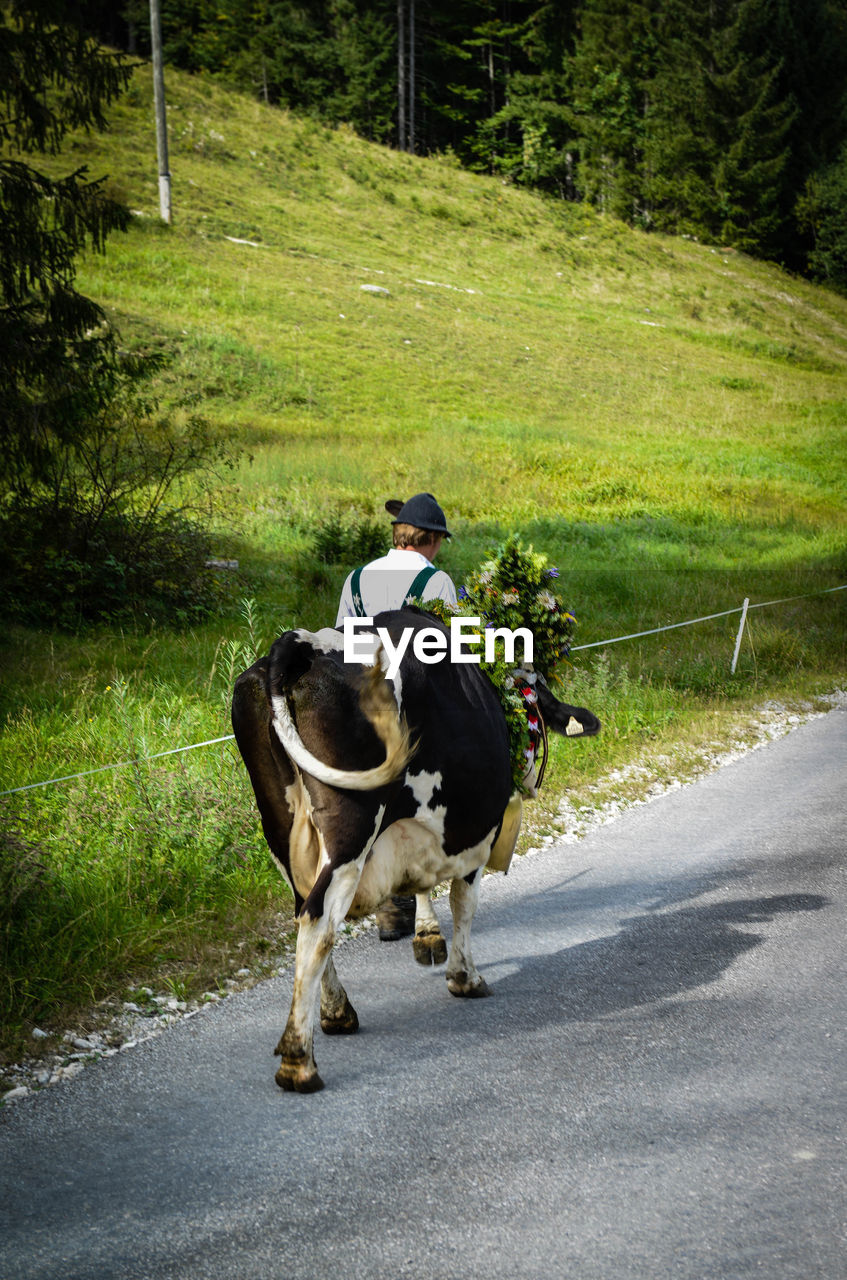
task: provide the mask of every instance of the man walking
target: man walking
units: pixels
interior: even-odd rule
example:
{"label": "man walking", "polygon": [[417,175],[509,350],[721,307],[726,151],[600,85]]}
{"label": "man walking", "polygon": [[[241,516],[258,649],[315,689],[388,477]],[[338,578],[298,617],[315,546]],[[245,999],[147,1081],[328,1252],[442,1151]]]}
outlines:
{"label": "man walking", "polygon": [[[445,538],[450,538],[444,512],[431,493],[418,493],[405,502],[390,500],[384,506],[393,517],[393,547],[386,555],[352,571],[344,583],[335,627],[342,628],[345,617],[374,617],[382,611],[401,608],[407,600],[419,598],[425,601],[438,598],[455,605],[457,598],[456,588],[448,574],[435,568],[433,563]],[[376,914],[380,941],[390,941],[414,933],[415,897],[395,896],[383,905]]]}
{"label": "man walking", "polygon": [[440,598],[451,604],[457,600],[455,585],[446,573],[435,568],[433,563],[445,538],[451,537],[443,511],[431,493],[419,493],[406,502],[391,500],[384,505],[393,517],[393,547],[387,554],[352,572],[344,583],[335,627],[341,628],[345,617],[373,617],[384,610],[400,608],[407,599],[419,597],[425,600]]}

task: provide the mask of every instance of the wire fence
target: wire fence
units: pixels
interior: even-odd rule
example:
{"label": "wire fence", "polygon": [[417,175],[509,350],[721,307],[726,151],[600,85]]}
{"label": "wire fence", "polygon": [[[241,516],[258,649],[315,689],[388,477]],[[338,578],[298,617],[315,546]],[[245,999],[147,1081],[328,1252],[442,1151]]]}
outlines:
{"label": "wire fence", "polygon": [[[571,652],[600,648],[687,627],[737,614],[741,615],[740,625],[738,630],[731,670],[735,671],[741,642],[748,615],[751,610],[766,608],[847,590],[846,584],[840,586],[772,601],[750,604],[749,599],[745,599],[742,605],[708,615],[621,636],[572,647]],[[134,759],[115,762],[103,766],[13,788],[0,792],[0,798],[63,783],[122,768],[139,765],[145,762],[228,742],[234,740],[234,735],[230,734],[211,740],[170,749]]]}

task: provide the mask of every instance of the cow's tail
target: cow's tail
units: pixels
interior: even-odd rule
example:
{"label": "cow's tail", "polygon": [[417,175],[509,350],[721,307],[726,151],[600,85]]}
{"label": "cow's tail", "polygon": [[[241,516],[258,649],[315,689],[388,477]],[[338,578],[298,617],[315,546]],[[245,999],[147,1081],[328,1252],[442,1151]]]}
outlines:
{"label": "cow's tail", "polygon": [[369,791],[394,781],[402,772],[415,750],[405,720],[400,717],[392,689],[378,661],[367,672],[359,693],[360,708],[384,746],[385,758],[381,764],[365,770],[345,770],[325,763],[317,758],[303,742],[294,723],[284,689],[279,689],[271,695],[274,728],[284,749],[292,761],[301,769],[325,784],[342,789]]}

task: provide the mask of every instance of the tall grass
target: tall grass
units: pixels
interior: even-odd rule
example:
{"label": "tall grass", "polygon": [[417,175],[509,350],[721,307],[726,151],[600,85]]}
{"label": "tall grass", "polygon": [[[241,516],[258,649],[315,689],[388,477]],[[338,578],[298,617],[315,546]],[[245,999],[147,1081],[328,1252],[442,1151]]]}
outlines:
{"label": "tall grass", "polygon": [[271,864],[256,818],[254,801],[240,758],[231,743],[151,760],[158,752],[227,734],[230,691],[236,674],[252,662],[259,646],[252,603],[248,602],[244,635],[220,644],[203,692],[191,697],[133,678],[97,687],[92,680],[87,697],[76,700],[77,720],[24,711],[7,722],[4,773],[97,768],[95,761],[128,762],[119,768],[2,798],[0,856],[0,1019],[9,1031],[31,1020],[50,1020],[84,1000],[93,1001],[143,976],[181,973],[183,983],[196,967],[200,982],[209,978],[202,961],[204,947],[220,952],[220,935],[235,927],[249,934],[266,911],[286,908],[291,899]]}

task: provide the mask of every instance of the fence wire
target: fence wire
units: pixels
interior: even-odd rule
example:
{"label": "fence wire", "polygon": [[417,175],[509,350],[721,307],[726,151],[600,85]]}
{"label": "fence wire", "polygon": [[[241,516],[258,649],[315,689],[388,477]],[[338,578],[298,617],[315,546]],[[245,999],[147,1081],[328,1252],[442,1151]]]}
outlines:
{"label": "fence wire", "polygon": [[[0,791],[0,798],[126,767],[134,766],[153,760],[235,740],[234,735],[230,734],[215,739],[170,749],[134,759],[116,762],[92,769]],[[571,652],[607,646],[690,626],[709,621],[742,613],[746,609],[744,605],[712,614],[627,635],[572,647]],[[748,613],[754,609],[765,608],[847,590],[847,584],[819,591],[745,606]]]}

